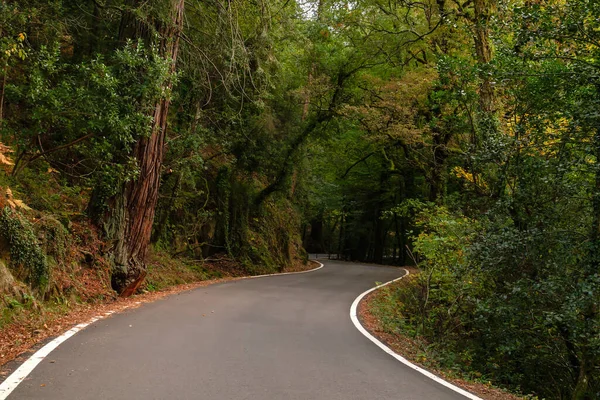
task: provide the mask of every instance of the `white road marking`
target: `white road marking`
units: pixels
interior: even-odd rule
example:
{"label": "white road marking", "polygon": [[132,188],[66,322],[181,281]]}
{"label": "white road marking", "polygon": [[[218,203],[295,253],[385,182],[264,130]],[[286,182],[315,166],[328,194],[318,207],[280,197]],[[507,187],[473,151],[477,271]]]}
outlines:
{"label": "white road marking", "polygon": [[322,268],[325,265],[318,261],[314,260],[308,260],[314,262],[320,265],[319,267],[312,269],[304,271],[292,272],[270,274],[267,274],[250,276],[239,278],[242,280],[247,279],[251,279],[264,277],[275,276],[285,275],[298,274],[313,272]]}
{"label": "white road marking", "polygon": [[[17,387],[33,370],[37,365],[45,359],[51,352],[68,339],[91,324],[114,313],[116,311],[111,311],[95,317],[84,323],[79,324],[52,340],[41,348],[22,364],[8,377],[0,385],[0,400],[5,400]],[[323,268],[323,264],[314,260],[310,260],[319,264],[319,267],[305,271],[284,273],[244,277],[243,279],[282,275],[298,274],[310,272]],[[141,302],[135,302],[134,305],[139,305]]]}
{"label": "white road marking", "polygon": [[448,382],[434,374],[412,363],[405,358],[396,353],[391,349],[368,332],[360,322],[357,315],[358,311],[358,305],[365,296],[374,291],[380,288],[402,279],[410,274],[405,268],[406,274],[401,277],[377,286],[364,292],[357,297],[352,304],[350,310],[350,318],[357,329],[366,337],[384,351],[408,367],[424,375],[447,388],[456,392],[472,400],[484,400],[479,397],[463,389]]}
{"label": "white road marking", "polygon": [[36,352],[9,376],[0,386],[0,400],[6,399],[10,394],[31,372],[40,362],[62,343],[89,325],[98,320],[107,317],[115,312],[111,311],[91,319],[87,322],[79,324],[52,340]]}

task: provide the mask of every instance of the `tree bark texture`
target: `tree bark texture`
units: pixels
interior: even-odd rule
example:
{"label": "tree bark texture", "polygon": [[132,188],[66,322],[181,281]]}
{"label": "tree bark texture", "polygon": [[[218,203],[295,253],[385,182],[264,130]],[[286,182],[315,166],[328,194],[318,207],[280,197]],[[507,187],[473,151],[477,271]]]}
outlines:
{"label": "tree bark texture", "polygon": [[[133,149],[133,155],[137,161],[139,173],[136,179],[125,183],[120,194],[111,199],[110,209],[103,222],[108,238],[113,241],[112,254],[113,267],[112,282],[113,288],[122,296],[130,296],[138,289],[146,274],[145,259],[150,241],[159,189],[161,168],[164,155],[167,121],[170,99],[162,99],[154,106],[152,127],[150,136],[139,138]],[[152,41],[152,28],[158,36],[159,55],[171,61],[170,72],[174,73],[179,47],[179,38],[183,23],[184,0],[169,0],[170,18],[165,21],[140,20],[133,12],[125,12],[121,24],[119,35],[121,40],[130,39]],[[141,0],[131,0],[131,10],[142,4]]]}
{"label": "tree bark texture", "polygon": [[479,103],[482,113],[490,114],[494,112],[494,91],[492,83],[489,76],[485,70],[486,66],[492,61],[492,49],[490,37],[490,29],[489,25],[495,6],[495,0],[474,0],[474,38],[477,60],[479,64],[483,69],[480,74],[481,81],[479,95]]}

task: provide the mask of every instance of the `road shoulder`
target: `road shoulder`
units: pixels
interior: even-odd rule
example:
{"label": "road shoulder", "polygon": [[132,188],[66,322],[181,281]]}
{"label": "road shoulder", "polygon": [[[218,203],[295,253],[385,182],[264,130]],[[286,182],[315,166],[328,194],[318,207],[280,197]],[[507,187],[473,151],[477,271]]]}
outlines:
{"label": "road shoulder", "polygon": [[310,260],[303,268],[296,266],[281,273],[275,274],[255,276],[231,276],[222,278],[199,281],[171,286],[157,291],[148,292],[125,298],[118,297],[106,299],[92,304],[88,303],[76,303],[67,311],[61,314],[53,315],[47,315],[47,320],[42,329],[34,329],[26,324],[9,326],[0,330],[0,384],[24,362],[45,345],[74,327],[78,325],[87,323],[92,320],[107,318],[115,314],[140,307],[142,305],[198,288],[236,280],[272,276],[311,272],[324,267],[318,261]]}
{"label": "road shoulder", "polygon": [[[474,395],[474,398],[478,398],[486,400],[521,400],[523,398],[494,387],[488,384],[469,381],[455,377],[451,372],[438,369],[423,365],[419,360],[421,356],[420,345],[416,340],[400,333],[391,333],[384,330],[382,322],[373,314],[373,305],[380,297],[385,295],[385,292],[381,290],[373,290],[365,295],[358,303],[356,314],[359,322],[365,330],[383,345],[399,357],[404,359],[418,368],[426,371],[453,385]],[[403,278],[388,283],[390,289],[407,283]],[[419,272],[417,270],[408,268],[413,275]],[[385,284],[377,287],[382,288]]]}

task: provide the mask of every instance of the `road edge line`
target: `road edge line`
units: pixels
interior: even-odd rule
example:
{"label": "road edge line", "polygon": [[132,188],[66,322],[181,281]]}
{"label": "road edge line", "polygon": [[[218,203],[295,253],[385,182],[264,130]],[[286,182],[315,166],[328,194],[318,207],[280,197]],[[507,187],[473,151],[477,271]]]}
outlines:
{"label": "road edge line", "polygon": [[[116,311],[110,311],[101,315],[95,316],[86,322],[78,324],[52,340],[38,350],[25,361],[11,374],[0,384],[0,400],[5,400],[32,371],[54,350],[61,344],[79,332],[95,322],[116,313]],[[242,277],[240,280],[247,279],[281,275],[301,274],[315,271],[324,267],[324,264],[315,260],[310,260],[320,265],[310,270],[302,271]]]}
{"label": "road edge line", "polygon": [[31,372],[47,356],[62,343],[91,324],[112,314],[116,311],[110,311],[98,316],[94,317],[88,321],[77,325],[52,340],[37,351],[24,362],[10,375],[0,384],[0,400],[5,400]]}
{"label": "road edge line", "polygon": [[408,270],[403,268],[406,274],[398,278],[379,285],[364,292],[355,299],[350,308],[350,317],[356,329],[377,346],[384,351],[406,366],[422,374],[445,387],[458,393],[472,400],[483,400],[483,399],[445,380],[425,369],[414,364],[394,351],[370,333],[366,329],[361,323],[358,317],[358,306],[365,296],[378,289],[400,280],[411,274]]}
{"label": "road edge line", "polygon": [[295,274],[300,274],[313,272],[318,270],[324,267],[324,264],[316,260],[307,260],[310,262],[314,262],[318,264],[319,264],[319,266],[315,268],[309,270],[303,271],[288,272],[282,273],[267,274],[259,275],[245,276],[247,277],[241,277],[237,280],[242,280],[258,278],[274,276],[290,275]]}

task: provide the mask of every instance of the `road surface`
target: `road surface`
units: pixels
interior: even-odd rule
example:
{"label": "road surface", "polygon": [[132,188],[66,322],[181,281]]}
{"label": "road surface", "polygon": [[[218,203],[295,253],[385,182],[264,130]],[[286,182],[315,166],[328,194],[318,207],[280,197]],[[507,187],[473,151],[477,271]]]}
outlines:
{"label": "road surface", "polygon": [[359,294],[380,282],[385,282],[405,274],[401,269],[325,261],[325,268],[309,273],[268,277],[223,283],[186,292],[98,321],[62,344],[37,366],[8,398],[13,399],[76,400],[99,399],[148,400],[152,399],[261,400],[354,400],[465,399],[458,394],[403,365],[374,345],[355,328],[349,317],[349,306]]}

